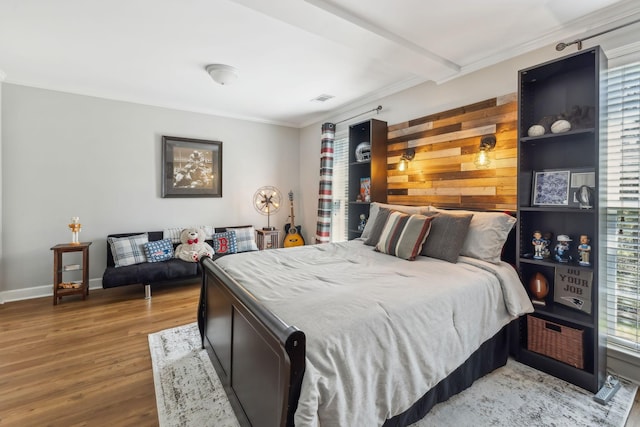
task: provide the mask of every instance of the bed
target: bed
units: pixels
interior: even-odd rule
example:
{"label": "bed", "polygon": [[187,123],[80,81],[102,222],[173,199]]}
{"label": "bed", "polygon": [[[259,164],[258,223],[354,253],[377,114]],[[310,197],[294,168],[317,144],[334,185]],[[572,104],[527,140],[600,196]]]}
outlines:
{"label": "bed", "polygon": [[[432,406],[471,385],[474,380],[505,364],[508,354],[508,325],[521,315],[534,309],[513,267],[486,250],[486,235],[496,233],[494,224],[473,220],[483,215],[473,214],[464,243],[485,239],[479,255],[462,247],[454,262],[420,254],[410,261],[397,254],[382,253],[367,234],[380,232],[385,236],[385,228],[374,227],[377,214],[372,207],[370,232],[353,241],[238,254],[214,260],[203,260],[203,284],[198,318],[203,341],[241,424],[247,426],[326,426],[365,425],[405,426],[422,418]],[[437,228],[435,220],[426,226],[437,247],[442,245],[436,237],[451,239],[451,229]],[[496,243],[502,249],[513,223],[510,218]],[[389,209],[380,205],[379,225]],[[412,218],[430,217],[421,209],[419,214],[407,214]],[[446,213],[436,212],[431,217],[443,218]]]}

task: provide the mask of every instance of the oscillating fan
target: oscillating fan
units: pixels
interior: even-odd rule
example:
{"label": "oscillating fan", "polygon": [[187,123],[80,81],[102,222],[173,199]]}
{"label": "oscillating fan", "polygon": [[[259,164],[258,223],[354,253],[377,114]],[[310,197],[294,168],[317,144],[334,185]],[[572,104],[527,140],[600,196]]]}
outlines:
{"label": "oscillating fan", "polygon": [[256,191],[253,197],[253,204],[256,210],[263,215],[267,215],[268,219],[268,226],[263,228],[263,230],[275,230],[275,227],[270,227],[270,215],[277,212],[281,206],[282,196],[279,190],[272,186],[263,186]]}

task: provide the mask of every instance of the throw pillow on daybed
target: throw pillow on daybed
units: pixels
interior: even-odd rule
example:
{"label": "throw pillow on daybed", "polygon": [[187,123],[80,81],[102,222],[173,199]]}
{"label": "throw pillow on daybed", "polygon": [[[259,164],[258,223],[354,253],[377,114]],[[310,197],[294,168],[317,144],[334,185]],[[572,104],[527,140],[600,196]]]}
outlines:
{"label": "throw pillow on daybed", "polygon": [[239,228],[227,228],[227,231],[235,231],[236,236],[237,248],[237,252],[257,251],[258,249],[255,239],[255,231],[254,227],[243,227]]}
{"label": "throw pillow on daybed", "polygon": [[163,230],[163,239],[170,239],[171,243],[176,245],[181,243],[180,236],[182,232],[185,228],[194,228],[198,229],[203,230],[206,235],[206,238],[208,241],[214,232],[214,227],[212,226],[205,225],[203,226],[178,227],[167,228]]}
{"label": "throw pillow on daybed", "polygon": [[416,214],[412,215],[392,210],[383,228],[378,242],[374,250],[387,254],[411,261],[420,253],[423,244],[429,233],[430,226],[433,219],[434,218]]}
{"label": "throw pillow on daybed", "polygon": [[173,258],[174,253],[173,249],[173,245],[170,239],[162,239],[164,240],[150,241],[143,245],[146,257],[148,262],[160,262],[168,260]]}
{"label": "throw pillow on daybed", "polygon": [[119,267],[143,263],[147,261],[143,244],[148,243],[148,233],[142,233],[142,234],[123,237],[108,237],[107,240],[110,246],[112,255],[114,260],[115,267]]}
{"label": "throw pillow on daybed", "polygon": [[227,231],[226,232],[214,233],[212,237],[213,244],[213,248],[216,254],[233,254],[238,252],[237,247],[236,231]]}

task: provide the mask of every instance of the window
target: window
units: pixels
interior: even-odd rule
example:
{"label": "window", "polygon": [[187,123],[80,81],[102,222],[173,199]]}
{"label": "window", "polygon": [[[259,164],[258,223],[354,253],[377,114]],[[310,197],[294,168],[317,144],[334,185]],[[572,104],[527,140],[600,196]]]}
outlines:
{"label": "window", "polygon": [[606,264],[604,271],[607,287],[607,321],[609,342],[617,344],[635,352],[640,352],[640,152],[640,61],[614,67],[608,70],[607,137],[601,154],[601,172],[604,198],[603,203],[606,225],[601,234],[604,241]]}
{"label": "window", "polygon": [[341,132],[337,132],[334,141],[334,154],[332,191],[333,195],[331,223],[331,242],[347,241],[348,236],[347,232],[348,216],[348,154],[349,142],[346,130]]}

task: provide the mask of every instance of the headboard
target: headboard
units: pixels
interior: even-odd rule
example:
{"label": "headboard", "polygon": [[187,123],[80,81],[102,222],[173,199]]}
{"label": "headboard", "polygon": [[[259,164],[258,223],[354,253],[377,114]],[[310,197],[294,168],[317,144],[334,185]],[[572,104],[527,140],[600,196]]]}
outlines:
{"label": "headboard", "polygon": [[[387,138],[387,184],[388,190],[387,203],[418,206],[425,205],[454,208],[516,211],[517,159],[517,93],[512,93],[389,126]],[[497,141],[494,149],[490,152],[491,162],[487,168],[480,168],[474,163],[482,136],[494,134]],[[407,148],[415,149],[415,156],[405,171],[398,171],[397,164]]]}

